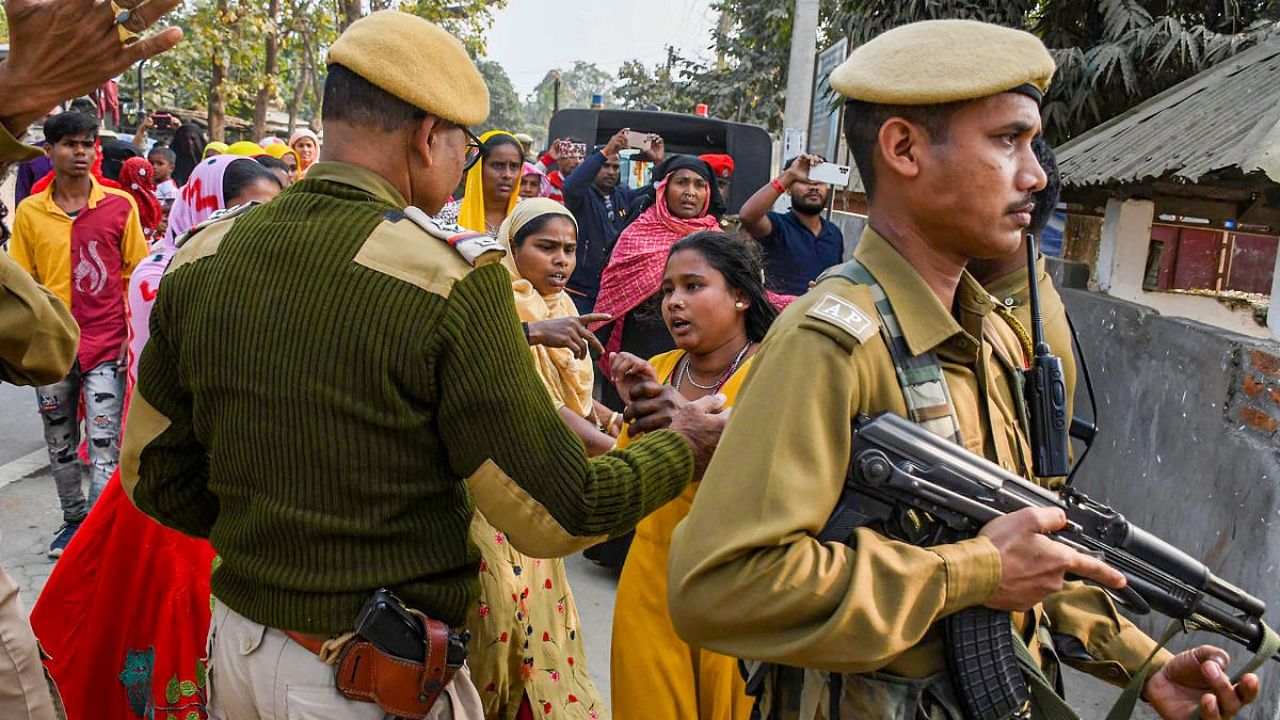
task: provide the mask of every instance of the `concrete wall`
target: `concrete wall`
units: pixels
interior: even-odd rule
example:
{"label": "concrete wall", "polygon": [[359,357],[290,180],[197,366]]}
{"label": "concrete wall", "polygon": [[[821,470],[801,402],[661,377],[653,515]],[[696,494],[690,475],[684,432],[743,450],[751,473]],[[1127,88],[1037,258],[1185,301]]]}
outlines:
{"label": "concrete wall", "polygon": [[[1280,624],[1280,444],[1280,345],[1179,318],[1163,316],[1149,308],[1094,292],[1066,289],[1062,292],[1092,372],[1098,404],[1099,434],[1077,477],[1077,487],[1209,565],[1212,571],[1268,602],[1270,624]],[[1273,663],[1264,673],[1262,706],[1247,717],[1280,718],[1280,668]],[[1220,642],[1238,660],[1251,654],[1239,645],[1201,635],[1196,642]],[[1157,635],[1169,622],[1160,615],[1137,620],[1147,631]],[[1075,406],[1080,415],[1090,414],[1082,378]],[[1089,696],[1112,696],[1108,691],[1086,690]],[[1187,648],[1192,643],[1182,638],[1176,647]]]}

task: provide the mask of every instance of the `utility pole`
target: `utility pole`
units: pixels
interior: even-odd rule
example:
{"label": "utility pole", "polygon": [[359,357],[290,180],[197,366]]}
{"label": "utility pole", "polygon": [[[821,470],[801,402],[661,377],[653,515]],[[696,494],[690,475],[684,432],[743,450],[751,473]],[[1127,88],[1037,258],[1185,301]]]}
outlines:
{"label": "utility pole", "polygon": [[726,65],[725,54],[725,45],[731,29],[732,30],[731,19],[726,10],[722,9],[720,15],[717,42],[717,60],[716,65],[717,69],[723,71]]}
{"label": "utility pole", "polygon": [[783,161],[806,151],[806,139],[810,116],[819,9],[819,0],[796,0],[793,21],[792,36],[784,110],[784,144]]}

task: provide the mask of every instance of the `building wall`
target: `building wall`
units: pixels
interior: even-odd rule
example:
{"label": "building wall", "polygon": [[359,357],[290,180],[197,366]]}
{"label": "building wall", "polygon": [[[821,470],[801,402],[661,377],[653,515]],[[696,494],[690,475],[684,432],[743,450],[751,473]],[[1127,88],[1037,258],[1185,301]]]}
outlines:
{"label": "building wall", "polygon": [[[1067,289],[1062,292],[1092,373],[1096,392],[1099,435],[1079,471],[1075,484],[1081,491],[1116,508],[1136,523],[1205,562],[1212,571],[1272,605],[1268,617],[1272,624],[1280,623],[1280,444],[1280,345],[1180,318],[1164,316],[1145,306],[1094,292]],[[1263,678],[1262,708],[1249,717],[1276,717],[1280,710],[1280,672],[1269,662]],[[1088,682],[1073,682],[1077,703],[1099,707],[1116,693]],[[1177,641],[1176,650],[1204,642],[1222,644],[1238,660],[1250,656],[1243,647],[1204,635]],[[1169,622],[1160,615],[1137,620],[1150,633],[1160,633]],[[1090,416],[1090,405],[1081,379],[1075,405],[1078,415]]]}
{"label": "building wall", "polygon": [[1144,305],[1165,315],[1192,319],[1247,336],[1268,339],[1274,336],[1269,328],[1256,319],[1251,308],[1227,304],[1215,298],[1199,296],[1145,291],[1143,286],[1154,215],[1154,203],[1148,200],[1130,199],[1110,199],[1107,204],[1096,264],[1096,281],[1097,289],[1114,297]]}

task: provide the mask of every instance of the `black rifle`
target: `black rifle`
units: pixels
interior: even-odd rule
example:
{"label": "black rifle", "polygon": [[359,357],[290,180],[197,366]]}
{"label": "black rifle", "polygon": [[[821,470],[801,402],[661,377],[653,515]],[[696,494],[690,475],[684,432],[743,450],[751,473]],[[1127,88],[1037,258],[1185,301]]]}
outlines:
{"label": "black rifle", "polygon": [[[841,501],[827,528],[890,527],[908,511],[928,513],[934,530],[920,543],[927,545],[949,543],[972,537],[991,520],[1028,507],[1056,507],[1066,512],[1067,527],[1048,536],[1082,553],[1101,559],[1127,577],[1127,588],[1117,591],[1107,590],[1120,605],[1140,615],[1155,611],[1225,637],[1256,651],[1263,640],[1264,603],[1211,573],[1205,565],[1157,537],[1127,521],[1121,514],[1069,488],[1061,494],[1049,491],[898,416],[887,412],[874,417],[861,416],[855,420],[849,475]],[[1030,695],[1019,673],[1008,614],[980,607],[968,608],[947,618],[948,668],[970,719],[995,720],[1014,716]]]}

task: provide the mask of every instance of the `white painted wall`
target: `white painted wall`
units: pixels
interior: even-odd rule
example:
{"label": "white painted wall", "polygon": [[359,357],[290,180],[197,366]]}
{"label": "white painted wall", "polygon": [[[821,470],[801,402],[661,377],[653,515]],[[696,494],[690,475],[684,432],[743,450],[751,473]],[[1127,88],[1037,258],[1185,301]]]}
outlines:
{"label": "white painted wall", "polygon": [[[1148,200],[1134,199],[1121,200],[1112,198],[1107,203],[1098,256],[1097,281],[1099,290],[1115,297],[1150,307],[1165,315],[1186,318],[1252,337],[1267,339],[1280,338],[1280,311],[1269,315],[1269,327],[1260,326],[1249,309],[1234,309],[1213,298],[1142,290],[1154,216],[1154,203]],[[1273,286],[1272,298],[1276,297],[1277,287]]]}

